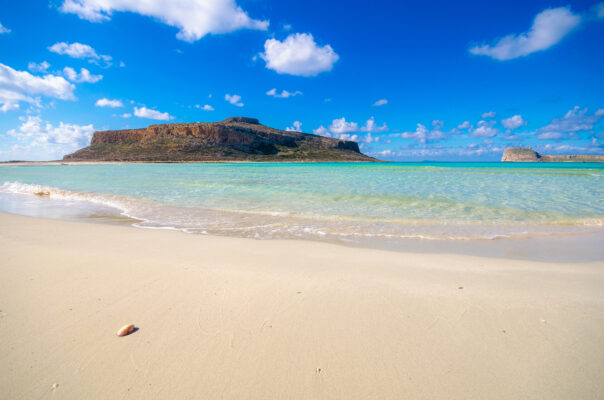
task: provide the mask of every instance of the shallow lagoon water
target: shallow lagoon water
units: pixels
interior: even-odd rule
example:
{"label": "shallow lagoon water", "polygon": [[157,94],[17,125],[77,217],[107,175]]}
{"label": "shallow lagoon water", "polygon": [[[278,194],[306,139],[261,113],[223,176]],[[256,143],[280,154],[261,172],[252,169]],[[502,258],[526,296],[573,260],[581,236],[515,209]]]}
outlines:
{"label": "shallow lagoon water", "polygon": [[[88,212],[92,215],[122,215],[136,219],[135,226],[151,228],[180,229],[184,232],[268,239],[285,239],[298,238],[394,248],[400,240],[412,238],[441,241],[518,239],[603,233],[604,216],[604,165],[588,163],[326,163],[319,164],[273,163],[211,164],[173,164],[39,165],[3,166],[0,170],[0,210],[31,215],[37,204],[47,210],[34,212],[36,216],[79,217]],[[68,212],[61,215],[62,204]]]}

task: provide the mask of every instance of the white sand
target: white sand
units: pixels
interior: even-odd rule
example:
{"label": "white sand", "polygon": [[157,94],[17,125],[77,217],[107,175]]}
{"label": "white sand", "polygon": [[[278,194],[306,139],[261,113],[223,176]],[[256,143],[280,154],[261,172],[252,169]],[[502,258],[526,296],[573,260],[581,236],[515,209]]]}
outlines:
{"label": "white sand", "polygon": [[[452,255],[409,254],[353,248],[299,241],[261,241],[188,235],[178,232],[28,218],[0,213],[0,399],[523,399],[595,399],[604,397],[604,263],[554,264]],[[128,337],[117,338],[114,333],[125,323],[133,323],[140,329]]]}

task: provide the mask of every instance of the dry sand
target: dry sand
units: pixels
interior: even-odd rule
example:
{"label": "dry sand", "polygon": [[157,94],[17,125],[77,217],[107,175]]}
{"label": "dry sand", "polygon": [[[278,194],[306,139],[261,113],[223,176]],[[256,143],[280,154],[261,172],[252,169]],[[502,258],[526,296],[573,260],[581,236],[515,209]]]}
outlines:
{"label": "dry sand", "polygon": [[[299,241],[267,241],[187,235],[179,232],[136,229],[131,227],[47,220],[0,214],[0,399],[514,399],[594,399],[604,397],[604,263],[556,264],[454,255],[410,254],[353,248]],[[140,329],[127,337],[116,338],[116,331],[126,323],[133,323]]]}

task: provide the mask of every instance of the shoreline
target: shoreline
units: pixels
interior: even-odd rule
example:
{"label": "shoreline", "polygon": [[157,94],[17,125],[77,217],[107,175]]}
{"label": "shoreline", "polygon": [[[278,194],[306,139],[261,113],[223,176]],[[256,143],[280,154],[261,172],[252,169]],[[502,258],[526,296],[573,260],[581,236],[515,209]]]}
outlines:
{"label": "shoreline", "polygon": [[[602,333],[604,322],[604,262],[557,264],[444,254],[399,253],[301,241],[256,241],[248,239],[176,234],[160,230],[133,229],[123,226],[40,219],[0,213],[0,251],[3,255],[0,284],[0,391],[0,398],[37,398],[54,395],[68,399],[104,397],[163,398],[290,398],[359,399],[363,398],[540,399],[595,398],[604,391]],[[125,323],[134,323],[140,330],[124,338],[116,338],[115,331]]]}
{"label": "shoreline", "polygon": [[[102,210],[76,213],[70,208],[62,206],[50,208],[46,205],[27,210],[22,205],[7,206],[0,193],[0,214],[4,213],[12,215],[62,221],[126,226],[133,229],[152,230],[167,230],[184,235],[224,238],[237,238],[255,241],[275,241],[324,243],[348,249],[360,249],[419,254],[451,254],[502,259],[559,263],[604,261],[604,257],[599,250],[604,244],[604,232],[592,232],[557,234],[519,238],[506,237],[489,239],[441,239],[405,238],[392,243],[382,239],[364,242],[352,242],[321,240],[317,238],[273,238],[255,239],[227,235],[192,233],[183,228],[168,226],[144,226],[144,220],[125,214],[119,209],[115,208],[115,213]],[[53,213],[57,215],[48,216]]]}
{"label": "shoreline", "polygon": [[[397,238],[366,238],[354,242],[321,237],[258,238],[250,240],[259,241],[285,240],[290,241],[309,241],[315,243],[327,243],[344,248],[391,251],[399,253],[430,254],[446,254],[471,255],[494,258],[558,263],[604,261],[604,257],[600,250],[604,244],[604,231],[595,231],[535,234],[524,237],[462,238],[437,239],[417,237]],[[139,217],[127,214],[120,208],[93,202],[81,201],[69,205],[57,200],[47,199],[43,194],[39,197],[29,194],[4,195],[0,192],[0,212],[14,215],[64,221],[117,225],[123,225],[131,228],[151,230],[171,230],[185,235],[233,238],[243,238],[235,234],[203,233],[189,231],[185,228],[173,226],[161,226],[145,225],[148,221]]]}
{"label": "shoreline", "polygon": [[0,161],[0,167],[5,166],[51,165],[110,165],[133,164],[256,164],[275,163],[312,164],[335,163],[353,163],[364,164],[387,163],[420,164],[445,164],[466,163],[470,164],[474,163],[478,164],[487,163],[499,163],[509,165],[519,164],[523,165],[530,164],[572,164],[602,164],[604,161],[523,161],[503,161],[499,160],[487,161],[432,161],[428,160],[424,161],[392,161],[376,159],[373,161],[342,161],[338,160],[328,161],[312,161],[284,160],[280,161],[274,160],[269,161],[223,160],[189,161],[65,161],[61,160],[41,161]]}
{"label": "shoreline", "polygon": [[391,161],[379,160],[377,159],[373,161],[347,161],[336,160],[330,161],[308,161],[286,160],[276,161],[278,160],[264,161],[236,160],[225,160],[189,161],[63,161],[59,160],[51,161],[0,161],[0,166],[16,166],[39,165],[110,165],[133,164],[254,164],[277,163],[311,164],[332,163],[357,163],[362,164],[385,163],[391,163]]}

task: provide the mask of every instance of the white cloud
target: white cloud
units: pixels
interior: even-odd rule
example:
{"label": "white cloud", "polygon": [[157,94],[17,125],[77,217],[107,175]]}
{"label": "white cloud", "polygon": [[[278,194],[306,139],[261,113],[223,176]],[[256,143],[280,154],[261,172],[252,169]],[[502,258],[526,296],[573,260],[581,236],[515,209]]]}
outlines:
{"label": "white cloud", "polygon": [[128,118],[132,117],[132,114],[130,113],[125,113],[120,116],[123,118]]}
{"label": "white cloud", "polygon": [[66,66],[63,70],[64,75],[66,76],[68,80],[79,83],[83,82],[90,83],[95,83],[101,80],[104,77],[101,75],[91,75],[87,69],[83,68],[80,69],[80,73],[77,73],[74,69]]}
{"label": "white cloud", "polygon": [[114,108],[123,107],[123,103],[119,100],[111,100],[106,98],[102,98],[98,100],[97,100],[95,104],[95,106],[100,107],[105,107]]}
{"label": "white cloud", "polygon": [[149,109],[143,106],[142,108],[134,107],[134,115],[140,118],[145,118],[157,120],[170,120],[174,118],[169,113],[165,112],[161,112],[151,109]]}
{"label": "white cloud", "polygon": [[471,136],[475,137],[486,138],[495,136],[498,132],[497,128],[492,128],[496,121],[486,121],[482,120],[477,123],[477,128],[471,131]]}
{"label": "white cloud", "polygon": [[581,16],[573,13],[569,7],[558,7],[560,8],[547,9],[537,14],[529,31],[517,35],[511,34],[504,37],[495,42],[492,46],[485,44],[474,47],[470,49],[471,53],[477,55],[485,55],[501,61],[508,60],[528,55],[535,52],[545,50],[561,41],[568,33],[581,23]]}
{"label": "white cloud", "polygon": [[6,134],[17,139],[21,143],[17,147],[22,154],[20,158],[26,158],[31,159],[30,153],[37,154],[37,157],[42,157],[46,159],[59,159],[64,155],[89,144],[94,130],[93,124],[79,125],[60,122],[58,126],[53,126],[51,123],[43,121],[39,116],[28,116],[27,119],[21,118],[22,123],[20,127],[16,129],[9,130]]}
{"label": "white cloud", "polygon": [[76,87],[62,77],[48,74],[41,77],[35,76],[26,71],[17,71],[6,65],[0,63],[0,111],[14,110],[19,108],[19,103],[23,101],[35,104],[39,104],[39,99],[31,96],[43,96],[66,100],[76,100],[73,92]]}
{"label": "white cloud", "polygon": [[507,129],[513,130],[527,124],[527,122],[523,119],[521,115],[515,115],[513,116],[505,119],[501,121],[502,125]]}
{"label": "white cloud", "polygon": [[464,121],[463,123],[457,126],[457,129],[463,129],[461,130],[470,129],[471,127],[471,125],[469,121]]}
{"label": "white cloud", "polygon": [[358,123],[354,122],[347,122],[344,117],[338,119],[334,119],[329,127],[329,131],[334,134],[342,134],[359,131]]}
{"label": "white cloud", "polygon": [[482,118],[484,119],[495,118],[496,116],[496,112],[492,111],[490,111],[482,114]]}
{"label": "white cloud", "polygon": [[376,154],[378,154],[383,157],[391,157],[396,155],[397,154],[390,149],[386,149],[386,150],[381,151]]}
{"label": "white cloud", "polygon": [[376,125],[373,115],[368,121],[367,119],[365,126],[361,127],[359,131],[367,132],[371,133],[372,132],[376,133],[388,131],[388,128],[385,122],[382,126],[380,126]]}
{"label": "white cloud", "polygon": [[214,111],[214,108],[210,105],[207,104],[202,107],[201,108],[205,111]]}
{"label": "white cloud", "polygon": [[604,145],[595,141],[591,141],[590,145],[584,146],[574,146],[566,144],[559,144],[555,145],[549,143],[542,146],[536,146],[536,150],[543,153],[554,154],[584,154],[588,153],[597,154],[602,154],[604,151]]}
{"label": "white cloud", "polygon": [[91,62],[98,64],[98,61],[103,61],[106,66],[112,65],[111,64],[112,57],[107,55],[97,54],[94,48],[88,45],[75,42],[70,44],[63,42],[59,42],[47,48],[52,52],[62,55],[66,55],[73,58],[82,59],[87,59]]}
{"label": "white cloud", "polygon": [[367,135],[364,136],[362,140],[367,143],[378,141],[380,137],[373,137],[371,133],[377,133],[387,131],[388,127],[385,123],[380,126],[375,123],[374,117],[372,117],[366,121],[365,125],[360,127],[357,122],[347,121],[346,121],[345,117],[334,119],[327,129],[322,125],[312,131],[317,135],[336,138],[346,140],[353,140],[355,141],[359,139],[358,135],[350,135],[354,132],[367,132]]}
{"label": "white cloud", "polygon": [[444,126],[444,122],[440,120],[433,120],[432,123],[433,128],[429,129],[424,125],[420,123],[417,124],[415,131],[409,131],[398,134],[393,134],[390,136],[399,136],[403,138],[416,140],[420,143],[424,144],[429,141],[434,141],[438,140],[443,139],[454,133],[454,129],[445,133],[442,129]]}
{"label": "white cloud", "polygon": [[374,104],[373,102],[373,106],[377,106],[376,107],[385,105],[389,102],[388,101],[387,99],[379,99],[381,100],[377,100]]}
{"label": "white cloud", "polygon": [[241,101],[240,103],[241,98],[242,97],[236,94],[233,95],[225,94],[225,100],[234,105],[238,107],[243,107],[244,105]]}
{"label": "white cloud", "polygon": [[421,143],[425,143],[428,137],[428,133],[429,133],[428,129],[423,125],[419,123],[418,123],[415,131],[409,131],[401,133],[400,135],[402,138],[413,139],[418,141]]}
{"label": "white cloud", "polygon": [[113,12],[131,12],[154,18],[168,25],[178,28],[177,38],[185,41],[192,42],[197,40],[208,34],[219,34],[232,32],[241,29],[267,30],[269,21],[251,19],[233,0],[181,0],[168,2],[160,0],[65,0],[60,9],[66,13],[73,13],[84,19],[94,22],[101,22],[110,19]]}
{"label": "white cloud", "polygon": [[559,139],[574,135],[578,132],[589,131],[593,129],[595,125],[604,115],[604,109],[599,109],[592,115],[587,115],[588,109],[586,108],[582,109],[578,106],[576,106],[570,110],[561,118],[554,118],[551,123],[544,127],[540,128],[537,132],[539,139]]}
{"label": "white cloud", "polygon": [[562,132],[552,131],[546,131],[538,135],[538,139],[545,140],[557,140],[562,138],[563,137],[563,133]]}
{"label": "white cloud", "polygon": [[489,144],[482,146],[473,144],[470,146],[462,147],[458,146],[448,147],[436,147],[416,149],[412,149],[406,148],[402,151],[396,154],[397,157],[404,157],[408,159],[416,159],[421,160],[427,157],[445,160],[451,159],[451,157],[457,158],[462,157],[478,157],[482,156],[491,158],[500,157],[505,147]]}
{"label": "white cloud", "polygon": [[358,141],[359,138],[357,134],[353,134],[353,135],[347,133],[343,133],[345,134],[335,135],[333,137],[341,140]]}
{"label": "white cloud", "polygon": [[313,129],[313,134],[321,136],[330,137],[331,137],[331,134],[328,129],[322,125],[315,129]]}
{"label": "white cloud", "polygon": [[377,137],[372,136],[372,132],[368,132],[361,140],[365,143],[370,143],[379,141],[380,137],[379,136]]}
{"label": "white cloud", "polygon": [[301,128],[302,124],[300,121],[294,121],[292,125],[294,126],[290,127],[286,127],[286,131],[289,131],[302,132]]}
{"label": "white cloud", "polygon": [[298,95],[302,95],[301,91],[290,92],[286,90],[282,90],[280,94],[276,92],[278,91],[274,88],[265,93],[267,94],[267,95],[278,98],[284,98],[293,97]]}
{"label": "white cloud", "polygon": [[11,32],[11,30],[5,27],[0,23],[0,34],[9,33]]}
{"label": "white cloud", "polygon": [[291,34],[282,42],[276,39],[267,39],[264,46],[265,51],[259,55],[266,61],[266,68],[271,69],[281,74],[287,74],[301,76],[314,76],[322,72],[331,70],[334,64],[339,58],[330,45],[326,45],[321,47],[316,44],[312,35],[304,33]]}
{"label": "white cloud", "polygon": [[33,72],[46,72],[50,66],[49,62],[44,61],[40,63],[36,63],[32,62],[28,63],[28,69]]}

